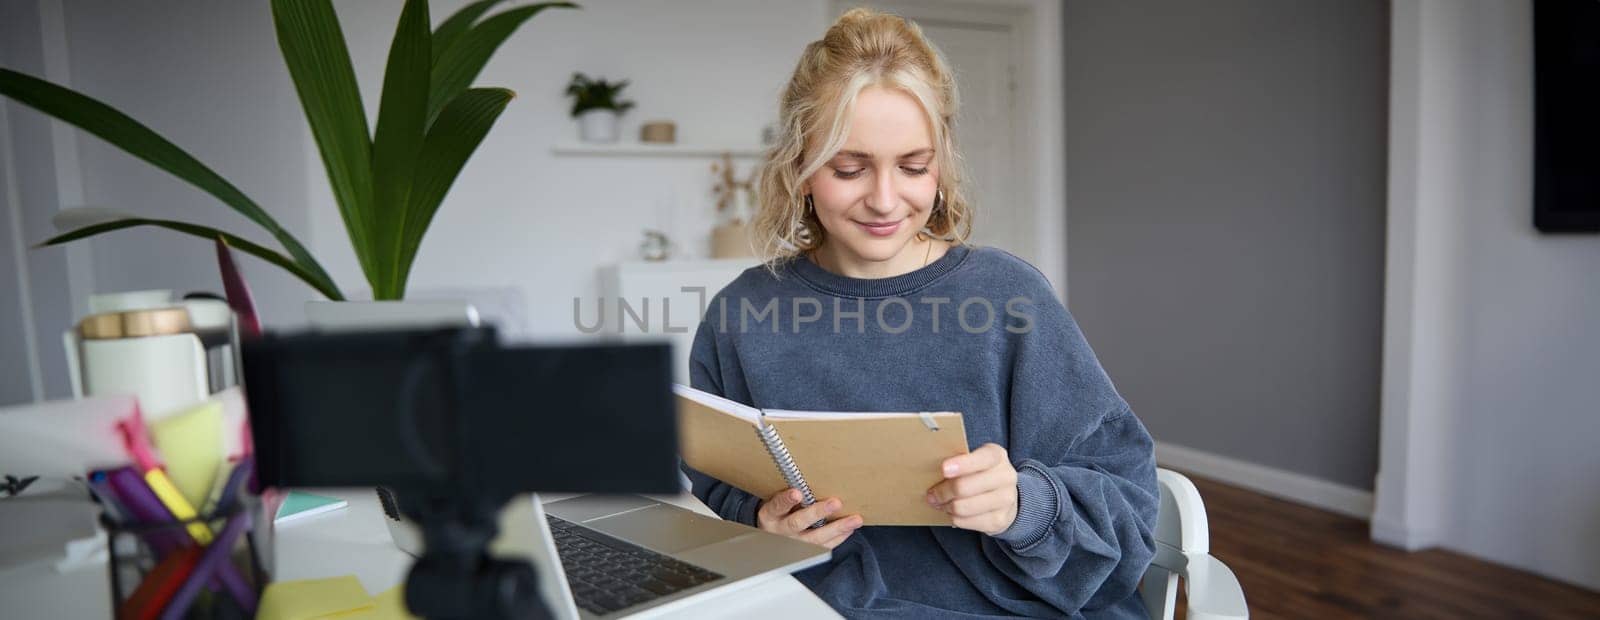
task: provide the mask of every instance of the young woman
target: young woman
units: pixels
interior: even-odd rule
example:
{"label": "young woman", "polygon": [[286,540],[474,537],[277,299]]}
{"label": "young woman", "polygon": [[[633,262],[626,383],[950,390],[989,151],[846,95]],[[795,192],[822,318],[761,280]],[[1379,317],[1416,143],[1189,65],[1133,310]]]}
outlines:
{"label": "young woman", "polygon": [[[756,233],[766,252],[765,264],[746,271],[711,300],[692,347],[691,385],[760,408],[841,411],[962,411],[972,452],[942,462],[941,482],[926,490],[927,503],[951,515],[954,527],[873,527],[834,497],[803,508],[794,489],[760,499],[687,467],[695,495],[727,519],[832,548],[832,561],[795,575],[842,614],[852,617],[1145,617],[1136,587],[1151,558],[1158,498],[1151,438],[1101,368],[1079,329],[1039,270],[1005,251],[966,244],[971,222],[951,130],[958,103],[954,76],[917,26],[901,18],[857,9],[842,16],[819,41],[808,44],[781,99],[781,136],[761,171]],[[821,517],[828,525],[806,529]]]}

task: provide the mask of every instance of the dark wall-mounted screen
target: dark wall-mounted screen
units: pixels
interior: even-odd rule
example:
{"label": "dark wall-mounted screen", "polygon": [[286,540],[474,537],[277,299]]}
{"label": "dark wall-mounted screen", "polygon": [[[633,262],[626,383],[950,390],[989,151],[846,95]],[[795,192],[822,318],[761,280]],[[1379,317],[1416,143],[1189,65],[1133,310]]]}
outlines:
{"label": "dark wall-mounted screen", "polygon": [[1535,37],[1535,226],[1543,232],[1600,232],[1600,0],[1537,0],[1534,5]]}

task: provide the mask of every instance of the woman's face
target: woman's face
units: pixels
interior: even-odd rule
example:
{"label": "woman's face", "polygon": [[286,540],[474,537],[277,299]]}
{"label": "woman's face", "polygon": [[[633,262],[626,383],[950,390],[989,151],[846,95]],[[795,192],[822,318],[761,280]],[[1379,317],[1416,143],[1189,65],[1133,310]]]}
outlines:
{"label": "woman's face", "polygon": [[[828,236],[822,249],[831,259],[863,266],[867,263],[898,263],[914,236],[925,227],[935,200],[938,175],[930,127],[921,106],[907,93],[873,86],[860,91],[851,116],[847,141],[839,153],[806,181],[806,190],[812,195],[815,211]],[[922,249],[917,249],[915,259],[922,260]]]}

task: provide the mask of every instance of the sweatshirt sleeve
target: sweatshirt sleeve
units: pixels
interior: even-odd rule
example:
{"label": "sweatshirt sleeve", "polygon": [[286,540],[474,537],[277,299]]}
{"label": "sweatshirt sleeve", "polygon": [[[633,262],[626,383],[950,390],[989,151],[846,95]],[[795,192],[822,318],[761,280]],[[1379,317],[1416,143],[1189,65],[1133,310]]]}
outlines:
{"label": "sweatshirt sleeve", "polygon": [[[680,459],[680,467],[690,480],[693,494],[724,519],[757,527],[756,515],[761,499],[690,467]],[[722,385],[715,334],[709,322],[701,321],[691,348],[689,364],[690,386],[709,393],[729,398]]]}
{"label": "sweatshirt sleeve", "polygon": [[1017,584],[1065,612],[1089,611],[1122,601],[1133,593],[1154,554],[1153,532],[1159,504],[1152,438],[1111,383],[1072,317],[1053,295],[1035,298],[1034,329],[1018,335],[1011,372],[1008,453],[1018,472],[1019,514],[1009,530],[982,540],[984,556]]}

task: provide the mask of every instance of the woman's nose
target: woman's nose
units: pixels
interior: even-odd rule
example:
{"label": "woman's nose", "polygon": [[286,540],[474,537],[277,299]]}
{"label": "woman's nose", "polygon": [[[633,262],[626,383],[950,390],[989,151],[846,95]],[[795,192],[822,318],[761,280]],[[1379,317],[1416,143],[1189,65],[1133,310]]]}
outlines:
{"label": "woman's nose", "polygon": [[873,200],[868,206],[873,212],[885,215],[892,213],[897,208],[897,191],[893,174],[879,174],[876,178],[873,194]]}

